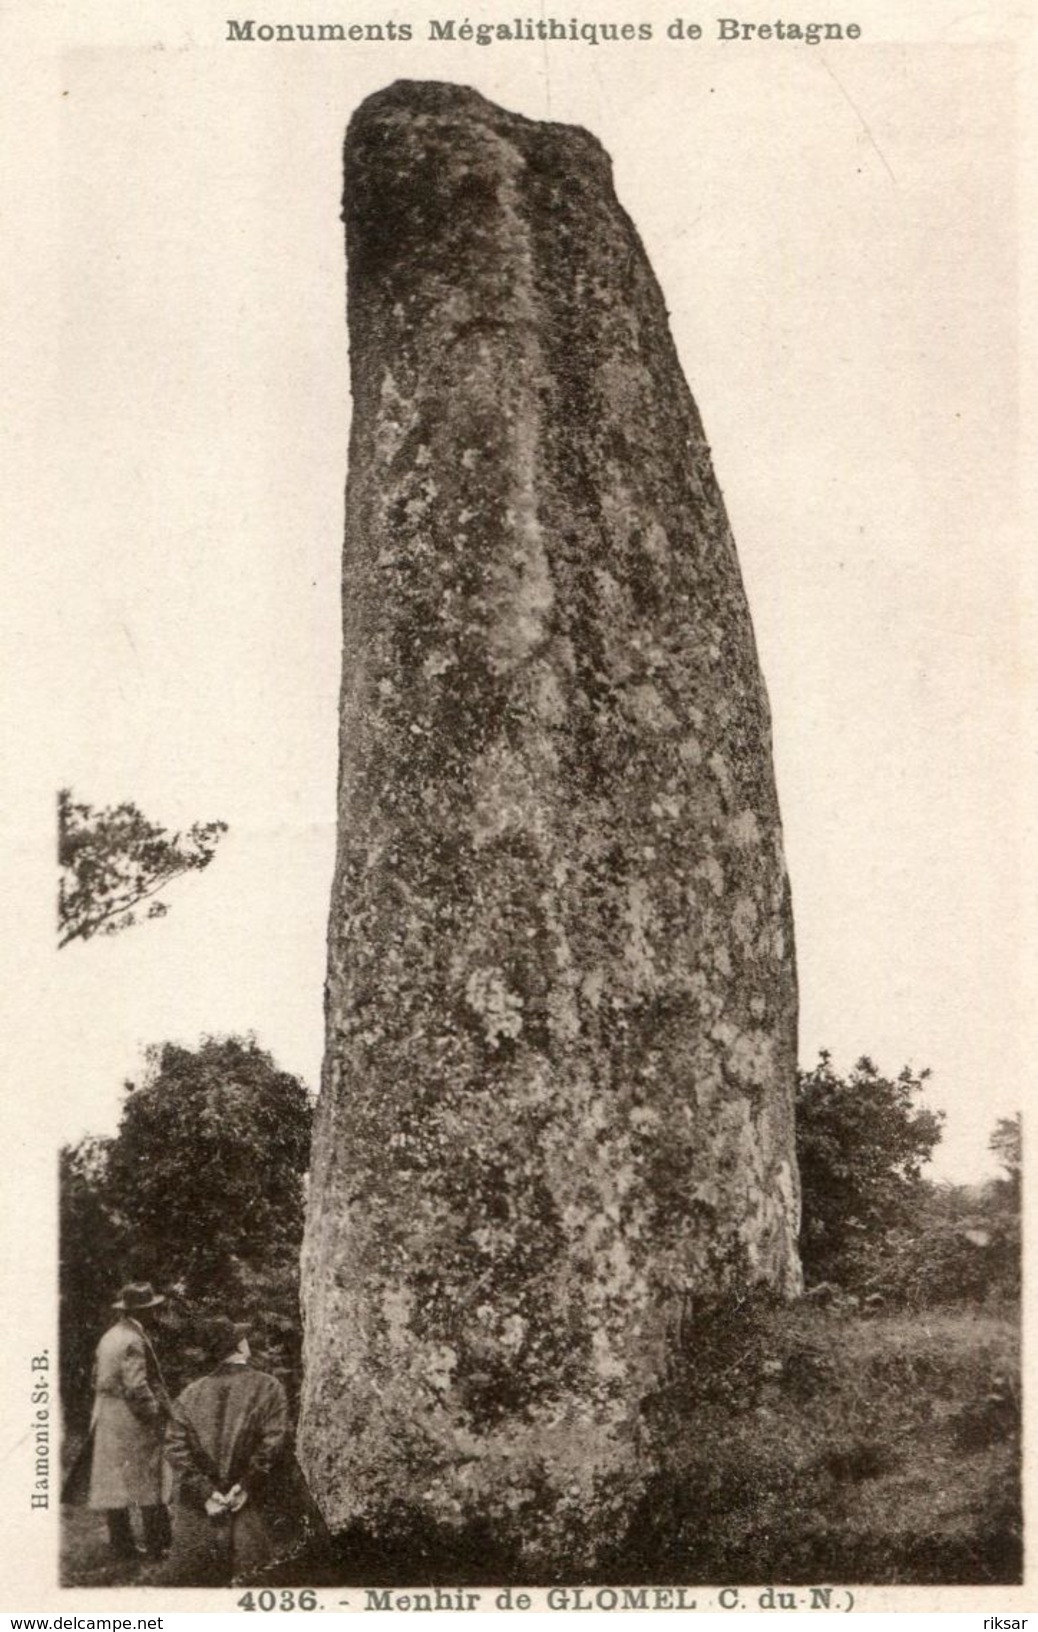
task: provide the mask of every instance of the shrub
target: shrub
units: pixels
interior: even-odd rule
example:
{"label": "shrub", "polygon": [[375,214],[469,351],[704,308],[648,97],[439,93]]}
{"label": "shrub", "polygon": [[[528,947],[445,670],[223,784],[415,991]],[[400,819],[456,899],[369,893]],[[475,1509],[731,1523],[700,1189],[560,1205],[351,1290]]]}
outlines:
{"label": "shrub", "polygon": [[252,1038],[207,1038],[194,1050],[171,1044],[148,1052],[148,1070],[141,1086],[129,1084],[119,1128],[113,1140],[87,1140],[63,1153],[61,1170],[62,1376],[69,1421],[78,1420],[89,1406],[89,1361],[118,1286],[128,1280],[149,1280],[169,1295],[162,1355],[167,1382],[174,1391],[200,1368],[201,1356],[192,1348],[195,1325],[208,1312],[225,1311],[252,1324],[256,1353],[297,1393],[301,1336],[298,1289],[312,1105],[302,1081],[280,1070]]}

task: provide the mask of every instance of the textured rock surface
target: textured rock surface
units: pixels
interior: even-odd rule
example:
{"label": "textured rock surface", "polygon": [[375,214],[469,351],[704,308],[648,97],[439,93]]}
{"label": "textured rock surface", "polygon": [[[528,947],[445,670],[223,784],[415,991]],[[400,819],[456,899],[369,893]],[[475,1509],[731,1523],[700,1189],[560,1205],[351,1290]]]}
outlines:
{"label": "textured rock surface", "polygon": [[754,1283],[795,1292],[797,1199],[792,1120],[796,1003],[792,926],[771,760],[769,716],[736,556],[699,418],[678,366],[661,295],[634,229],[614,197],[608,155],[585,131],[522,120],[458,86],[399,82],[362,105],[346,138],[346,200],[353,411],[347,507],[338,857],[330,922],[326,1068],[317,1126],[304,1274],[307,1373],[301,1427],[303,1463],[331,1526],[448,1536],[480,1517],[519,1573],[546,1576],[593,1565],[599,1533],[617,1529],[655,1454],[646,1411],[690,1296]]}

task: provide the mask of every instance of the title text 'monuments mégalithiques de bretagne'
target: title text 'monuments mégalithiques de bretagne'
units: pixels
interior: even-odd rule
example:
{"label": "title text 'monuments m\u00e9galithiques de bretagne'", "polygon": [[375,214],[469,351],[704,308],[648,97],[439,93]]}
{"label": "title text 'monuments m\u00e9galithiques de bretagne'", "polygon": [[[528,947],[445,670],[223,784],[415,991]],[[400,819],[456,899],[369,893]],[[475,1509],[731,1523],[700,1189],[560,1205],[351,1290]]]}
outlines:
{"label": "title text 'monuments m\u00e9galithiques de bretagne'", "polygon": [[255,19],[227,19],[226,41],[237,43],[340,43],[344,44],[405,43],[421,39],[428,43],[491,45],[497,43],[575,43],[587,46],[648,42],[661,39],[684,42],[715,40],[723,43],[790,42],[810,45],[861,40],[862,30],[858,22],[749,21],[723,16],[703,23],[678,17],[666,25],[652,22],[583,21],[576,19],[518,17],[495,22],[477,21],[464,17],[432,19],[421,25],[393,20],[340,23],[296,23],[259,21]]}

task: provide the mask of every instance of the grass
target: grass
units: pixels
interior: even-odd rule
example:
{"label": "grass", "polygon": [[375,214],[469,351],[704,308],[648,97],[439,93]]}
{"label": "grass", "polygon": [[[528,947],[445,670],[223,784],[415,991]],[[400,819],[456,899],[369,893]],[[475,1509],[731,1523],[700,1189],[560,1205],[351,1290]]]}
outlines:
{"label": "grass", "polygon": [[116,1558],[109,1549],[104,1514],[79,1506],[65,1506],[62,1510],[61,1560],[60,1569],[62,1584],[66,1586],[105,1587],[133,1584],[146,1586],[158,1584],[161,1565],[143,1559],[137,1564]]}
{"label": "grass", "polygon": [[[1022,1579],[1020,1484],[1019,1309],[1011,1304],[865,1316],[801,1304],[777,1308],[744,1304],[703,1310],[687,1330],[684,1346],[648,1415],[662,1461],[625,1534],[604,1542],[598,1579],[603,1582],[927,1584],[1006,1584]],[[132,1566],[128,1577],[108,1556],[102,1517],[76,1508],[65,1510],[62,1578],[66,1585],[112,1585],[127,1579],[148,1584],[154,1566]],[[356,1580],[357,1559],[343,1562],[340,1581]]]}
{"label": "grass", "polygon": [[861,1317],[797,1305],[783,1309],[737,1309],[705,1316],[658,1404],[657,1429],[669,1429],[670,1455],[613,1562],[618,1577],[716,1582],[979,1583],[1021,1579],[1019,1311],[977,1308]]}

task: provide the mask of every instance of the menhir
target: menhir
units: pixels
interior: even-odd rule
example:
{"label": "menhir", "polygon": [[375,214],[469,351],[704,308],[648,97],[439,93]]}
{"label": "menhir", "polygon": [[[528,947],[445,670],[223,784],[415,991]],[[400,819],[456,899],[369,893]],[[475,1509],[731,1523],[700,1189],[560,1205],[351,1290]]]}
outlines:
{"label": "menhir", "polygon": [[679,368],[660,291],[634,228],[614,197],[608,155],[586,131],[513,116],[459,85],[400,82],[364,102],[347,132],[345,188],[353,416],[347,501],[338,853],[330,917],[326,1053],[304,1258],[305,1382],[299,1443],[306,1472],[331,1527],[398,1553],[402,1574],[576,1578],[600,1565],[658,1464],[651,1406],[697,1301],[752,1286],[790,1295],[799,1288],[794,1130],[796,986],[790,905],[772,766],[769,715],[736,554],[697,411]]}

